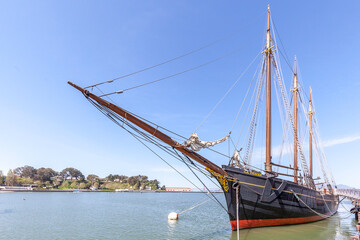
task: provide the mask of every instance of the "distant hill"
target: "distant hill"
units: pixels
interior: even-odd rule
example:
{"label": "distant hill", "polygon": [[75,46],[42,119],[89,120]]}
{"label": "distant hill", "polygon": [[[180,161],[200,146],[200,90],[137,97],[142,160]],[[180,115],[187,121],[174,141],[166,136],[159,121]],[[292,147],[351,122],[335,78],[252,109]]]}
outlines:
{"label": "distant hill", "polygon": [[337,187],[339,189],[352,189],[355,187],[351,187],[343,184],[338,184]]}

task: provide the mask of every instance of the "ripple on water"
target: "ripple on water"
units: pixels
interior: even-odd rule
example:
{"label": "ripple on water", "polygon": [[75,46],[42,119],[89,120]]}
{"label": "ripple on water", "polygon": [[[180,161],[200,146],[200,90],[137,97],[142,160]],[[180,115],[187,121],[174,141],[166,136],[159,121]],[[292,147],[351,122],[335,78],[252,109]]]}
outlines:
{"label": "ripple on water", "polygon": [[[132,193],[81,193],[77,194],[69,193],[7,193],[1,194],[0,205],[0,239],[35,239],[39,240],[46,239],[124,239],[128,240],[153,239],[237,239],[236,232],[231,231],[228,217],[225,211],[212,201],[206,203],[179,216],[179,221],[169,222],[167,217],[170,212],[180,212],[207,198],[203,194],[193,193],[148,193],[144,194]],[[240,239],[274,239],[278,240],[285,239],[347,239],[356,233],[354,217],[349,215],[340,205],[339,213],[330,219],[314,223],[288,226],[260,228],[240,231]],[[224,202],[223,194],[215,194],[219,199]],[[351,208],[351,202],[344,202],[347,209]]]}

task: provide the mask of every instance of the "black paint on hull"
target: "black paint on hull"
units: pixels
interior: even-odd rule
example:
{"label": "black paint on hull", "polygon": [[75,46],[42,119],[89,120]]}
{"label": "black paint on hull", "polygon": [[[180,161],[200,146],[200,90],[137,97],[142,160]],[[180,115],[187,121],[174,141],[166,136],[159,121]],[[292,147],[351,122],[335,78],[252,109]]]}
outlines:
{"label": "black paint on hull", "polygon": [[[239,186],[239,228],[244,228],[281,225],[318,221],[326,218],[336,213],[338,206],[339,198],[331,194],[322,194],[318,191],[299,185],[293,182],[277,178],[269,178],[257,172],[253,172],[228,166],[223,166],[223,169],[228,173],[229,178],[225,179],[224,177],[214,175],[222,186],[225,195],[228,212],[233,230],[236,230],[236,187]],[[299,201],[293,193],[294,191],[303,202]]]}

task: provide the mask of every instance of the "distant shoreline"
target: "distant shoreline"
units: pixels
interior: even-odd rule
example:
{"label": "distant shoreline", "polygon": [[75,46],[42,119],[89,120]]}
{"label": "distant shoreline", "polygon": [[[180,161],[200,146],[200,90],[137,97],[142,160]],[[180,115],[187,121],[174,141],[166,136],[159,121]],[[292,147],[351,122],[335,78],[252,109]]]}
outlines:
{"label": "distant shoreline", "polygon": [[[208,192],[194,191],[160,191],[152,190],[154,191],[146,190],[147,191],[139,190],[125,191],[105,190],[98,190],[94,191],[90,190],[78,190],[80,191],[74,190],[15,190],[17,191],[9,190],[0,190],[0,193],[7,193],[26,192],[65,192],[82,193],[84,192],[89,193],[87,192],[96,193],[102,193],[106,192],[121,193],[206,193]],[[224,193],[221,191],[211,191],[211,193]]]}

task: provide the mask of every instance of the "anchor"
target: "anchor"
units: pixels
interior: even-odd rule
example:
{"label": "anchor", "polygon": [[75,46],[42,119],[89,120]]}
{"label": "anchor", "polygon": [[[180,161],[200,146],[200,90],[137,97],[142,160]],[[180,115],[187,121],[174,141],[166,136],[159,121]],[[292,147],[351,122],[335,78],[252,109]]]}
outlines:
{"label": "anchor", "polygon": [[265,185],[260,201],[262,202],[269,203],[275,200],[282,192],[285,188],[287,184],[287,182],[283,180],[281,184],[277,190],[273,190],[272,188],[275,188],[274,180],[271,178],[267,178]]}

